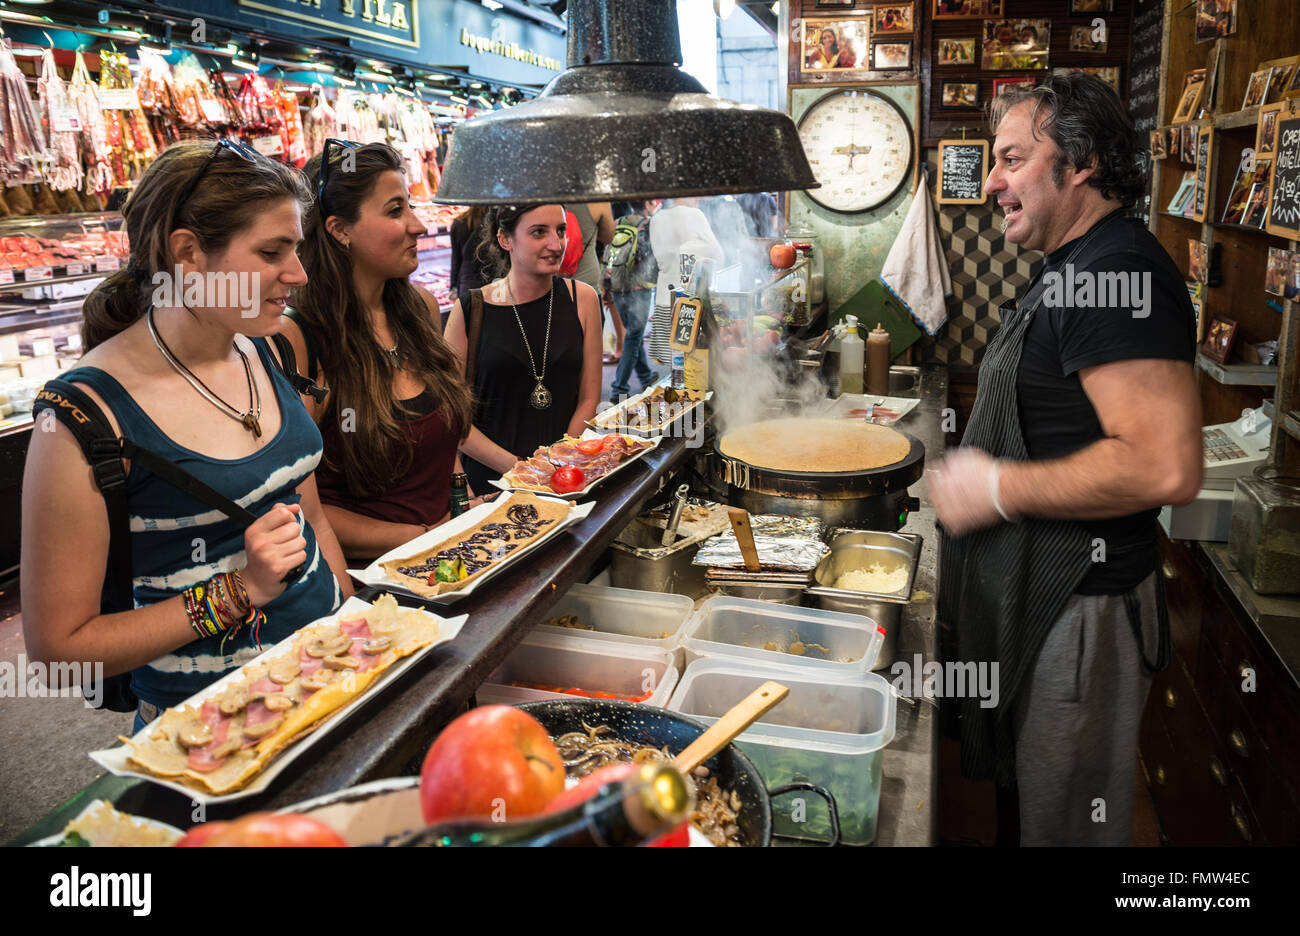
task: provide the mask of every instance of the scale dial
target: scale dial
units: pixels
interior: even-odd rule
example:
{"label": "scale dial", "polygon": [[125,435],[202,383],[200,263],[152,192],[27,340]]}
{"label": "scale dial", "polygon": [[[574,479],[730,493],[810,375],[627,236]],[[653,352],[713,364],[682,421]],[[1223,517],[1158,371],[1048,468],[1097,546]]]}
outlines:
{"label": "scale dial", "polygon": [[836,90],[815,101],[798,122],[798,130],[807,158],[822,187],[804,192],[813,201],[832,211],[843,213],[860,213],[877,207],[891,198],[912,171],[914,154],[912,135],[905,115],[894,102],[866,88]]}

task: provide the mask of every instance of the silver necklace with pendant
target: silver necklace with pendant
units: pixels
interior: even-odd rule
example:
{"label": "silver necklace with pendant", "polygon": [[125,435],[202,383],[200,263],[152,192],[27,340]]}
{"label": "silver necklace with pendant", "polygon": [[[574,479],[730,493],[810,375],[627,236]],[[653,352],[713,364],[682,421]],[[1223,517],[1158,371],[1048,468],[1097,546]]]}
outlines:
{"label": "silver necklace with pendant", "polygon": [[549,348],[549,336],[552,319],[554,291],[554,278],[552,282],[548,302],[548,315],[541,373],[539,373],[514,298],[508,275],[506,283],[512,306],[530,362],[536,384],[528,400],[533,408],[540,410],[548,409],[552,402],[552,394],[545,386],[543,381]]}

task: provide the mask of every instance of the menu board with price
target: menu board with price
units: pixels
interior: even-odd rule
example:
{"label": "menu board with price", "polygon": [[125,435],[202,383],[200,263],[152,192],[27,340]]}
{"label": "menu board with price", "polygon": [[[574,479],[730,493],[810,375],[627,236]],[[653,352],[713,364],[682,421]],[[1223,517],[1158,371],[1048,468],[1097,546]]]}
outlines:
{"label": "menu board with price", "polygon": [[1278,120],[1276,149],[1269,200],[1270,207],[1266,223],[1268,232],[1294,239],[1300,237],[1300,112],[1292,111],[1287,118]]}
{"label": "menu board with price", "polygon": [[942,204],[979,204],[986,200],[984,181],[988,175],[989,145],[988,140],[940,140],[938,157],[939,173],[937,203]]}
{"label": "menu board with price", "polygon": [[700,322],[701,303],[698,299],[688,298],[679,298],[673,308],[670,345],[673,349],[688,353],[694,350]]}
{"label": "menu board with price", "polygon": [[1205,221],[1211,163],[1213,130],[1206,125],[1198,130],[1196,145],[1196,155],[1195,185],[1191,216],[1196,221]]}

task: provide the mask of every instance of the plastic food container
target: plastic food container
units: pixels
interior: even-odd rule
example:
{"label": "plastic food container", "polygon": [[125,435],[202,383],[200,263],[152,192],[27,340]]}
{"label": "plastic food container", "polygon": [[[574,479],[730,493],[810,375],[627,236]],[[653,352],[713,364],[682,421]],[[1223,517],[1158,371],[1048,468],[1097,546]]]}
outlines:
{"label": "plastic food container", "polygon": [[823,675],[855,675],[865,673],[875,664],[885,633],[874,621],[859,615],[774,604],[756,600],[715,596],[702,603],[687,626],[682,640],[687,665],[702,657],[728,657],[759,665],[808,669]]}
{"label": "plastic food container", "polygon": [[679,672],[684,666],[683,652],[680,647],[682,632],[694,611],[694,602],[688,596],[620,588],[578,584],[573,586],[549,614],[547,620],[571,613],[582,623],[596,629],[569,628],[539,624],[532,633],[576,637],[586,639],[617,642],[670,651]]}
{"label": "plastic food container", "polygon": [[1252,589],[1259,594],[1300,594],[1300,473],[1268,465],[1262,465],[1255,469],[1253,476],[1238,478],[1235,485],[1228,548],[1233,562]]}
{"label": "plastic food container", "polygon": [[637,697],[648,691],[652,692],[643,704],[664,707],[680,677],[672,651],[656,647],[642,647],[623,642],[587,639],[561,634],[534,634],[528,636],[479,688],[476,694],[479,704],[514,704],[526,701],[572,698],[571,694],[514,686],[513,682],[614,693],[621,697]]}
{"label": "plastic food container", "polygon": [[[844,844],[866,845],[875,840],[882,779],[882,750],[894,739],[896,702],[889,682],[874,673],[862,673],[855,676],[829,677],[810,671],[805,674],[789,669],[751,666],[736,660],[701,659],[688,666],[667,708],[710,724],[765,681],[773,678],[789,688],[789,695],[737,738],[736,743],[755,765],[768,788],[801,780],[825,786],[836,798]],[[827,810],[818,797],[795,798],[783,797],[772,800],[774,834],[818,841],[830,840]]]}
{"label": "plastic food container", "polygon": [[[814,574],[815,583],[805,591],[818,608],[867,616],[885,628],[886,635],[881,652],[872,670],[886,669],[894,662],[903,611],[910,601],[915,579],[922,542],[920,535],[872,531],[843,531],[833,535],[830,544],[831,551],[820,563]],[[907,581],[903,588],[894,592],[870,592],[832,587],[840,576],[850,571],[869,568],[877,563],[890,572],[899,567],[907,569]]]}

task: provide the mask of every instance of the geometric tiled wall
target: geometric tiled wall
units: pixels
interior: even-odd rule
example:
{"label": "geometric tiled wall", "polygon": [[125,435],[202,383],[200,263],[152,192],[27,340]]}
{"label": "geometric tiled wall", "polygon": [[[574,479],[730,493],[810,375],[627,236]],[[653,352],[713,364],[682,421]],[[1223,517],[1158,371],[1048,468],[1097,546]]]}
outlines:
{"label": "geometric tiled wall", "polygon": [[981,205],[938,205],[940,237],[945,249],[951,277],[953,294],[948,306],[948,319],[944,329],[933,339],[923,338],[919,348],[922,360],[953,364],[978,365],[989,338],[1000,325],[998,310],[1002,303],[1014,300],[1036,274],[1043,257],[1041,252],[1024,250],[1004,240],[1001,224],[1002,214],[992,199]]}

